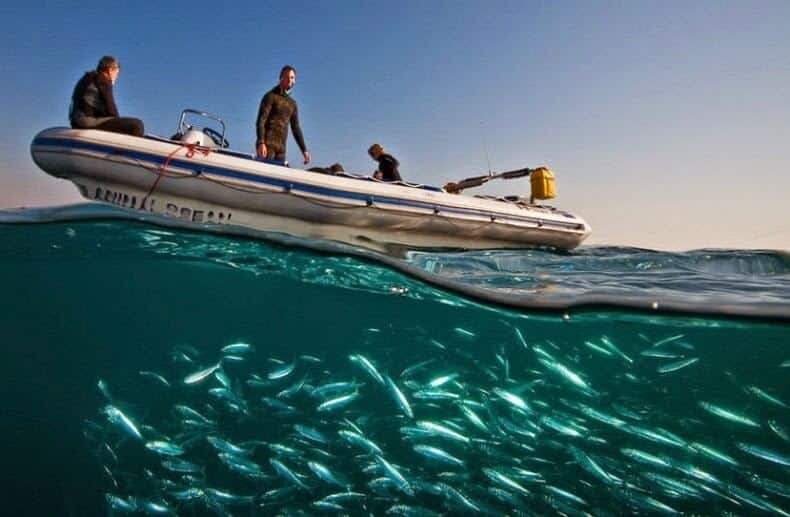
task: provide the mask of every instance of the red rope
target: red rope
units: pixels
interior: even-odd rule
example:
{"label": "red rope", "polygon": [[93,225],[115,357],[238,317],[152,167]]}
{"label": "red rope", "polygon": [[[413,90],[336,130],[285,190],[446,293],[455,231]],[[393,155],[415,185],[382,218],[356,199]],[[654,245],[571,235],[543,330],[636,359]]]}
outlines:
{"label": "red rope", "polygon": [[159,170],[159,172],[155,181],[143,199],[141,205],[144,209],[145,203],[155,190],[162,177],[166,174],[166,170],[172,159],[180,149],[187,149],[186,158],[192,158],[196,152],[200,153],[207,157],[210,153],[212,149],[199,147],[194,143],[183,143],[170,153],[165,160]]}

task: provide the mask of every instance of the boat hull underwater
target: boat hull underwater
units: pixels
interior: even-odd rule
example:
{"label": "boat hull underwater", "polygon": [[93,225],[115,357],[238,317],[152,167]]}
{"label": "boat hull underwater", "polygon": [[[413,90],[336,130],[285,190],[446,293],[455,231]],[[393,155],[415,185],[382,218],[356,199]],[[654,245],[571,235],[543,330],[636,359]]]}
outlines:
{"label": "boat hull underwater", "polygon": [[590,226],[577,216],[554,208],[494,198],[452,194],[435,187],[380,182],[369,177],[315,173],[259,160],[248,154],[154,137],[136,137],[103,131],[51,128],[37,134],[31,145],[31,154],[36,164],[50,175],[72,181],[85,198],[141,212],[170,216],[199,227],[204,224],[241,226],[256,230],[282,232],[305,237],[327,238],[356,245],[394,244],[417,248],[495,249],[543,246],[568,249],[578,246],[590,233]]}

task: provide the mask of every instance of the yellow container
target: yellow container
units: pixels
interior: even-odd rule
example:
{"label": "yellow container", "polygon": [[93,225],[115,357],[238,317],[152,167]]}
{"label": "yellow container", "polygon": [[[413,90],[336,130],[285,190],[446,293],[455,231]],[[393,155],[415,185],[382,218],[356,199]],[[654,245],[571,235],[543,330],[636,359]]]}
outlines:
{"label": "yellow container", "polygon": [[537,199],[544,200],[556,197],[555,178],[553,171],[546,167],[540,167],[530,172],[531,192],[531,196],[532,200]]}

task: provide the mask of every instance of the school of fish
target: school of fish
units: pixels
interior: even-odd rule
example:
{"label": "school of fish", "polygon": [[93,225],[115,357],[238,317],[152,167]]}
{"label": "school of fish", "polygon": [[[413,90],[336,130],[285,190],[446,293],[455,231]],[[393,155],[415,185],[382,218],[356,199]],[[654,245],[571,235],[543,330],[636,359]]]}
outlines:
{"label": "school of fish", "polygon": [[[150,515],[533,515],[605,515],[746,514],[790,516],[790,382],[780,387],[760,385],[760,378],[742,379],[730,372],[713,372],[685,335],[645,336],[623,343],[603,335],[569,346],[532,338],[513,325],[509,341],[492,343],[460,326],[446,340],[428,339],[419,355],[360,345],[352,354],[271,356],[259,344],[231,343],[208,352],[180,344],[171,350],[168,371],[140,370],[140,392],[119,399],[116,386],[100,379],[97,384],[103,403],[85,424],[85,434],[106,484],[105,502],[110,513]],[[695,377],[714,374],[726,379],[729,392],[695,389]],[[790,380],[790,360],[775,366]],[[680,399],[694,410],[681,413],[673,409]],[[365,329],[373,337],[379,329]]]}

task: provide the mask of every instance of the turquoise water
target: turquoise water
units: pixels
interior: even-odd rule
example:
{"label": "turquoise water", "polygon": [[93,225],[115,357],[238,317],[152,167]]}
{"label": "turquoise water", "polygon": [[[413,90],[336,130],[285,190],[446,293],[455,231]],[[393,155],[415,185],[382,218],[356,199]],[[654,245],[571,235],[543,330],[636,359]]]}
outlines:
{"label": "turquoise water", "polygon": [[128,218],[122,211],[73,206],[69,209],[10,212],[1,215],[0,245],[3,303],[3,411],[0,418],[5,454],[5,513],[12,515],[74,515],[176,512],[189,515],[314,514],[494,514],[498,515],[745,514],[787,515],[790,509],[790,262],[786,254],[766,251],[711,251],[668,253],[618,248],[586,248],[566,254],[547,251],[458,252],[402,252],[385,257],[364,250],[269,235],[265,240],[197,233]]}

